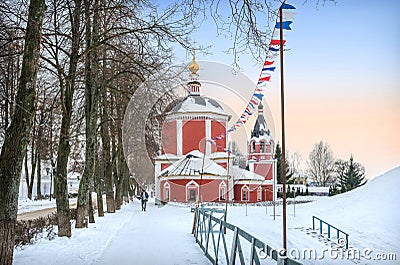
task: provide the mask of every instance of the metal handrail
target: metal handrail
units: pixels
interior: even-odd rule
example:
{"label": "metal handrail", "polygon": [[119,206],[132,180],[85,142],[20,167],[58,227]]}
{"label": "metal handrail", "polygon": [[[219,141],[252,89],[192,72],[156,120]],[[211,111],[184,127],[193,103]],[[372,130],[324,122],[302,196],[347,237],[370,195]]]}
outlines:
{"label": "metal handrail", "polygon": [[[196,209],[196,216],[194,234],[196,241],[204,252],[206,257],[214,264],[219,264],[219,260],[222,258],[228,264],[235,264],[237,256],[239,256],[240,265],[245,265],[246,262],[240,241],[243,239],[247,241],[251,244],[249,263],[247,264],[261,264],[261,260],[267,257],[267,256],[280,264],[295,265],[302,265],[297,261],[287,258],[280,257],[277,250],[238,227],[224,221],[226,213],[224,209],[208,208],[200,208],[202,207]],[[225,235],[227,230],[234,232],[230,249],[228,249],[227,240]],[[218,213],[222,215],[218,217],[213,215]],[[222,255],[220,252],[222,246]]]}
{"label": "metal handrail", "polygon": [[[315,228],[315,219],[317,219],[318,220],[320,224],[319,228],[320,234],[322,234],[323,228],[323,224],[326,224],[328,229],[328,238],[331,238],[331,228],[335,230],[336,230],[338,243],[343,246],[345,246],[345,249],[348,249],[349,244],[348,242],[349,234],[338,228],[315,216],[312,217],[313,223],[313,230],[317,230]],[[341,238],[340,239],[340,234],[344,234],[345,236],[345,242],[340,242]],[[344,243],[346,244],[343,244]]]}

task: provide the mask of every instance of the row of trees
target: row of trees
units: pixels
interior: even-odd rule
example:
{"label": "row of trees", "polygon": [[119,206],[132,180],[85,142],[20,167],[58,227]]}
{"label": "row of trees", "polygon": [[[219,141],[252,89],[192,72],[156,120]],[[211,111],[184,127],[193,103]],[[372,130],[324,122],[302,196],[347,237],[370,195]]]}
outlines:
{"label": "row of trees", "polygon": [[319,186],[331,187],[331,194],[333,195],[339,193],[346,192],[363,185],[366,183],[364,166],[357,162],[355,162],[353,156],[350,156],[349,160],[335,159],[332,150],[328,144],[321,141],[316,144],[309,156],[307,173],[315,183]]}
{"label": "row of trees", "polygon": [[107,212],[112,213],[119,209],[128,192],[138,186],[131,178],[123,151],[122,126],[125,110],[131,96],[144,80],[163,65],[170,65],[173,57],[170,43],[178,43],[186,49],[191,42],[188,37],[196,25],[191,21],[196,12],[176,3],[161,10],[147,1],[64,0],[58,1],[31,0],[28,7],[25,1],[15,0],[0,4],[1,43],[0,48],[1,117],[0,130],[1,155],[0,161],[0,264],[12,264],[13,249],[20,177],[24,172],[31,198],[35,174],[38,187],[38,199],[41,199],[40,179],[43,166],[52,168],[55,180],[55,195],[57,207],[58,236],[71,236],[71,226],[68,196],[67,173],[81,166],[83,170],[78,193],[76,228],[84,228],[84,221],[89,214],[89,221],[94,222],[90,193],[96,191],[98,195],[98,216],[104,215],[102,193],[106,194]]}
{"label": "row of trees", "polygon": [[[335,159],[333,152],[328,144],[321,141],[315,145],[308,158],[305,174],[315,185],[325,187],[330,187],[330,194],[333,195],[340,193],[346,192],[363,185],[366,183],[365,174],[365,168],[359,163],[354,161],[352,154],[349,159],[350,160]],[[293,185],[295,176],[300,174],[298,155],[292,155],[290,159],[286,159],[286,182]],[[278,183],[282,183],[282,174],[281,170],[282,166],[282,156],[279,142],[276,147],[275,154],[277,161],[277,179]]]}

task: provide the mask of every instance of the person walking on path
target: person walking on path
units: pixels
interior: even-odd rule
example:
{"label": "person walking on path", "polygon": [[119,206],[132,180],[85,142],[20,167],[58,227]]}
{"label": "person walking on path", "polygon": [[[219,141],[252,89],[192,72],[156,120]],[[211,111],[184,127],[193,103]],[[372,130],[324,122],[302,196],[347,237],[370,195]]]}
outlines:
{"label": "person walking on path", "polygon": [[146,204],[147,202],[149,197],[148,193],[144,190],[143,189],[140,195],[140,198],[142,207],[142,211],[146,211]]}

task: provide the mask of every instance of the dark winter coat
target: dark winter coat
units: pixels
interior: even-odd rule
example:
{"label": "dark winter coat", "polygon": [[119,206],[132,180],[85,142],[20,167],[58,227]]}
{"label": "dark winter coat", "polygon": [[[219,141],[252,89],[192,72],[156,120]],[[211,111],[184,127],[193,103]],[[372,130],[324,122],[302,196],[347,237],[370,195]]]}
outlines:
{"label": "dark winter coat", "polygon": [[148,193],[145,191],[141,193],[140,198],[142,201],[147,201],[149,197]]}

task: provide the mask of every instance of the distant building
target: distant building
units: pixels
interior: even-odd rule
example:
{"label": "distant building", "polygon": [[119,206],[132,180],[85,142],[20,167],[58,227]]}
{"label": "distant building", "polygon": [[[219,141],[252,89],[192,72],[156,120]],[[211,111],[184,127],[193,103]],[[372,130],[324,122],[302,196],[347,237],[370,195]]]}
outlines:
{"label": "distant building", "polygon": [[293,184],[298,184],[307,185],[308,179],[308,177],[306,175],[297,173],[293,175],[289,180],[289,181],[295,183]]}
{"label": "distant building", "polygon": [[274,143],[267,125],[263,116],[263,106],[259,104],[257,120],[249,140],[248,170],[242,169],[232,163],[234,156],[223,151],[227,146],[228,139],[224,137],[215,140],[215,144],[208,140],[225,133],[231,116],[225,112],[219,103],[215,100],[201,95],[201,83],[197,80],[199,67],[194,58],[189,66],[190,78],[188,83],[189,95],[169,112],[164,124],[162,132],[162,146],[161,155],[155,156],[155,193],[157,201],[195,202],[198,198],[200,201],[217,202],[223,201],[248,202],[275,200],[276,163],[273,157]]}

